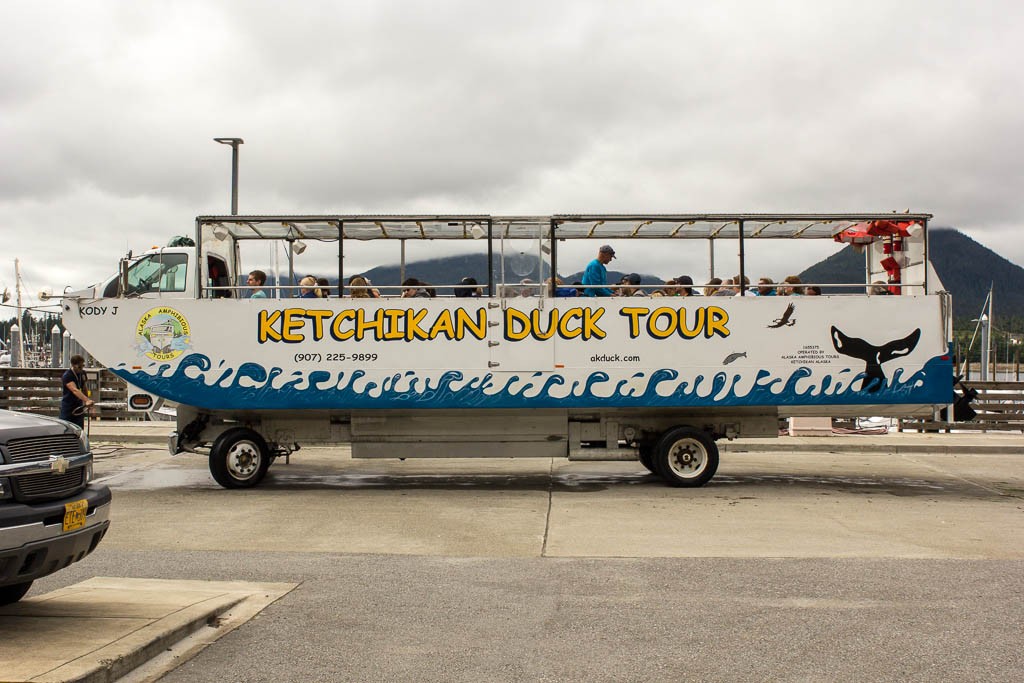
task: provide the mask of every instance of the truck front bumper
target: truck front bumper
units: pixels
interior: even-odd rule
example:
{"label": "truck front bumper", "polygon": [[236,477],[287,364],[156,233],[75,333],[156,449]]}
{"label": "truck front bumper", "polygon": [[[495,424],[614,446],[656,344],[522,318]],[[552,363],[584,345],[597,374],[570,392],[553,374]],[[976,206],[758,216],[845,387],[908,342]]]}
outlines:
{"label": "truck front bumper", "polygon": [[[55,572],[83,558],[95,549],[109,528],[111,494],[107,486],[90,485],[79,494],[63,500],[29,505],[13,503],[0,504],[0,586],[28,582]],[[84,499],[89,501],[85,527],[69,532],[63,532],[64,503]]]}

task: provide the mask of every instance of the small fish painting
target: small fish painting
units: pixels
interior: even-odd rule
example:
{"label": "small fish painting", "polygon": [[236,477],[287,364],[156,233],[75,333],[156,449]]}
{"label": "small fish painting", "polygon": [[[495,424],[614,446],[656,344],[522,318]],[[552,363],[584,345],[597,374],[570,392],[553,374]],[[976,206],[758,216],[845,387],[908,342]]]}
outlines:
{"label": "small fish painting", "polygon": [[747,352],[737,352],[729,354],[723,361],[722,364],[727,365],[735,361],[740,358],[747,358]]}

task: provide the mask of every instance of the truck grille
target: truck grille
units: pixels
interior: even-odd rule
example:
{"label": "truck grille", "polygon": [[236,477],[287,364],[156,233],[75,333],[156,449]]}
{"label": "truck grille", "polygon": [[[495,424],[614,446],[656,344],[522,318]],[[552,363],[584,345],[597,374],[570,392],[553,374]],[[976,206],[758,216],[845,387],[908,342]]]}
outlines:
{"label": "truck grille", "polygon": [[16,499],[23,500],[29,500],[45,498],[62,498],[73,494],[84,485],[85,467],[78,467],[61,474],[44,473],[27,475],[12,478],[13,492]]}
{"label": "truck grille", "polygon": [[79,455],[83,452],[79,438],[73,434],[60,435],[15,439],[8,442],[7,447],[10,462],[15,463],[29,462],[49,459],[50,456],[70,456]]}
{"label": "truck grille", "polygon": [[[46,472],[35,474],[12,477],[11,482],[15,499],[24,502],[34,500],[60,498],[71,495],[81,489],[85,483],[85,467],[77,467],[60,474]],[[12,463],[47,461],[52,456],[71,457],[83,453],[81,442],[74,434],[57,435],[16,439],[7,442],[7,460]]]}

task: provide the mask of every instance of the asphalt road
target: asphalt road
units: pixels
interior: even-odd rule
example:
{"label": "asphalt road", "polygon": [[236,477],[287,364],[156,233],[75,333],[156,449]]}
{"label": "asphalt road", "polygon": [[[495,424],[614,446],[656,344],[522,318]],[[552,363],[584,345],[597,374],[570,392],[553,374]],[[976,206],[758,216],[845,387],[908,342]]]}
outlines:
{"label": "asphalt road", "polygon": [[1024,469],[1015,455],[729,454],[712,484],[699,490],[670,489],[633,463],[556,463],[549,461],[350,461],[344,452],[313,449],[296,454],[291,465],[275,465],[263,487],[248,491],[225,491],[214,485],[199,456],[168,457],[163,451],[117,451],[99,459],[97,472],[115,491],[112,530],[94,555],[36,584],[35,594],[94,576],[303,582],[297,589],[160,680],[167,681],[309,681],[1020,680],[1024,660]]}

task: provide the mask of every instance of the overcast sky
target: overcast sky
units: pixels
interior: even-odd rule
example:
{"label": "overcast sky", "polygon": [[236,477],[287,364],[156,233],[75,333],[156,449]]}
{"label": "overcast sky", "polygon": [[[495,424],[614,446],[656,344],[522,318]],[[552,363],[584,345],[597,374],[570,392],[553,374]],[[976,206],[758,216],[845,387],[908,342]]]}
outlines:
{"label": "overcast sky", "polygon": [[[84,286],[115,272],[118,257],[194,231],[194,216],[230,210],[230,148],[213,143],[213,136],[241,136],[240,213],[437,213],[918,211],[935,213],[934,225],[955,226],[1018,264],[1024,264],[1024,241],[1018,233],[1023,209],[1024,2],[1001,2],[598,2],[412,2],[104,1],[3,0],[0,4],[0,229],[4,242],[0,286],[13,288],[15,256],[32,297],[43,287]],[[684,269],[702,272],[689,255],[622,253],[617,267],[669,277]],[[781,275],[811,264],[765,264],[758,269]],[[398,257],[368,253],[355,269]]]}

